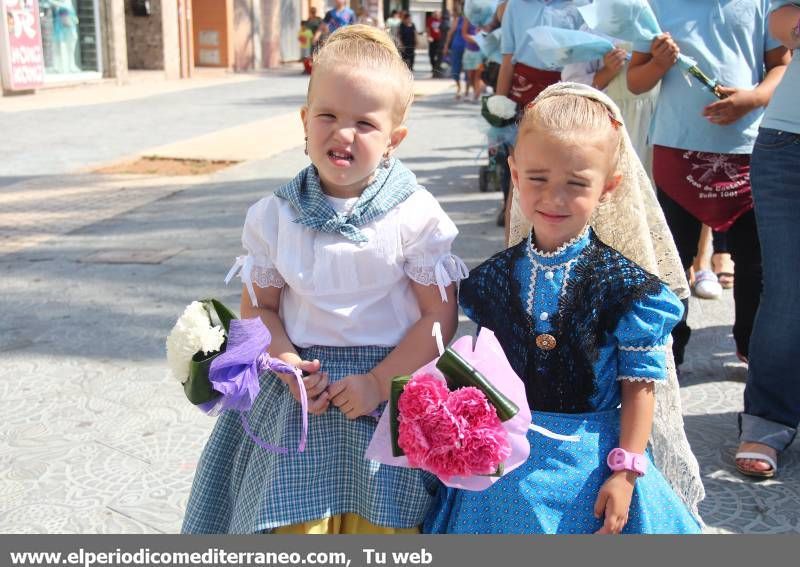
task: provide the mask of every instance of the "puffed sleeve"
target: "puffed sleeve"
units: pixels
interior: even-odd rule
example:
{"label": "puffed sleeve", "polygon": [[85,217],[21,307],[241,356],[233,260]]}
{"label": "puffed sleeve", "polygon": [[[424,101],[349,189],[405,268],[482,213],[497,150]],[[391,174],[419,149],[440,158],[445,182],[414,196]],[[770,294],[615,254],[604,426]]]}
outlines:
{"label": "puffed sleeve", "polygon": [[424,285],[438,285],[443,303],[447,301],[445,288],[453,283],[457,283],[468,276],[468,270],[463,261],[451,252],[452,243],[458,233],[456,226],[432,195],[423,188],[411,195],[404,204],[400,229],[404,261],[403,267],[407,276],[415,282]]}
{"label": "puffed sleeve", "polygon": [[237,257],[225,280],[227,284],[238,272],[247,290],[253,306],[257,307],[257,300],[253,286],[254,282],[259,288],[272,287],[283,287],[285,283],[284,279],[275,267],[274,261],[275,245],[277,241],[277,231],[279,210],[275,197],[268,197],[251,206],[247,213],[242,234],[242,244],[248,254]]}
{"label": "puffed sleeve", "polygon": [[666,356],[667,342],[672,329],[681,319],[684,308],[681,302],[665,285],[660,292],[633,303],[632,308],[620,320],[614,333],[618,346],[617,380],[657,382],[666,378]]}

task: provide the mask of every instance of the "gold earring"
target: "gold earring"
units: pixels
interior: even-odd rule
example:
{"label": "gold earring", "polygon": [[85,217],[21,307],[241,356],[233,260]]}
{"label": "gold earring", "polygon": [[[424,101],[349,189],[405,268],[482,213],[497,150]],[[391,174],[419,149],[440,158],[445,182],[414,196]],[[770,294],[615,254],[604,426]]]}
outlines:
{"label": "gold earring", "polygon": [[390,158],[388,154],[384,154],[384,155],[381,161],[380,167],[384,168],[385,169],[390,167],[391,162]]}
{"label": "gold earring", "polygon": [[305,144],[304,151],[305,155],[308,155],[308,138],[306,135],[305,140]]}

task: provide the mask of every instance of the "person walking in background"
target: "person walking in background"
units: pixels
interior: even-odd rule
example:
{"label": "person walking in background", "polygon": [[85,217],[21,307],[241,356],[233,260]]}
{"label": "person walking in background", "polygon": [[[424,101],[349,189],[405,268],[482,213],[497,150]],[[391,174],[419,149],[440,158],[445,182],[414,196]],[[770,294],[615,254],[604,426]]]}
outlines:
{"label": "person walking in background", "polygon": [[[527,31],[533,27],[544,25],[567,29],[579,29],[584,22],[577,9],[581,2],[572,0],[510,0],[506,3],[501,19],[502,38],[501,49],[503,56],[498,73],[496,94],[508,97],[517,104],[520,111],[546,87],[561,80],[560,70],[549,70],[540,60],[531,47],[531,39]],[[511,188],[508,166],[504,165],[505,171],[500,176],[504,199],[497,216],[497,224],[501,226],[505,225],[509,208]]]}
{"label": "person walking in background", "polygon": [[301,58],[304,68],[304,74],[310,74],[311,70],[311,64],[312,46],[314,34],[306,22],[301,22],[301,28],[298,34],[298,38],[301,54]]}
{"label": "person walking in background", "polygon": [[[446,37],[443,54],[445,59],[448,59],[451,71],[451,76],[456,84],[456,89],[455,100],[461,100],[461,80],[463,56],[466,47],[466,43],[461,32],[464,19],[460,12],[458,7],[454,5],[455,22],[450,29]],[[466,89],[469,88],[467,83]]]}
{"label": "person walking in background", "polygon": [[406,62],[409,69],[413,71],[415,56],[415,51],[417,43],[417,30],[410,14],[406,13],[404,16],[403,21],[399,29],[399,35],[402,59]]}
{"label": "person walking in background", "polygon": [[318,17],[317,8],[313,6],[309,8],[309,16],[305,23],[308,28],[312,31],[315,36],[319,26],[322,22],[322,18]]}
{"label": "person walking in background", "polygon": [[[753,321],[761,292],[761,259],[750,182],[750,155],[763,112],[790,59],[788,50],[768,35],[766,27],[767,0],[741,0],[724,4],[689,0],[649,0],[664,33],[653,40],[636,43],[627,74],[629,89],[634,93],[645,93],[661,81],[650,137],[654,146],[653,173],[659,199],[686,271],[693,264],[702,224],[726,233],[735,268],[735,321],[733,329],[737,356],[747,363]],[[722,82],[716,89],[724,97],[721,101],[697,81],[687,82],[676,63],[679,53],[684,53],[697,61],[699,67]],[[684,318],[673,330],[673,348],[676,364],[682,364],[691,330]]]}
{"label": "person walking in background", "polygon": [[432,70],[432,76],[435,78],[440,76],[441,72],[442,33],[441,28],[442,20],[439,12],[435,10],[427,20],[426,24],[426,28],[428,40],[428,46],[429,58]]}
{"label": "person walking in background", "polygon": [[330,34],[334,32],[341,27],[356,23],[356,14],[351,8],[347,7],[347,0],[336,0],[336,6],[325,14],[324,21],[328,26]]}
{"label": "person walking in background", "polygon": [[465,45],[462,62],[462,66],[466,74],[466,79],[465,98],[467,96],[471,85],[473,91],[472,102],[478,101],[483,88],[481,77],[481,71],[483,59],[480,49],[474,37],[478,30],[466,17],[462,17],[460,33],[464,41]]}
{"label": "person walking in background", "polygon": [[389,17],[386,19],[385,23],[386,29],[389,35],[395,43],[399,45],[399,28],[402,23],[402,19],[400,18],[400,14],[398,10],[392,10]]}
{"label": "person walking in background", "polygon": [[744,393],[744,410],[740,417],[740,443],[736,457],[736,468],[743,474],[755,477],[773,477],[778,471],[778,453],[786,449],[795,438],[800,420],[800,377],[797,370],[797,348],[800,343],[800,289],[796,276],[800,268],[800,108],[797,103],[797,94],[800,90],[800,8],[789,0],[773,0],[769,23],[769,31],[784,47],[794,50],[793,58],[768,107],[756,140],[751,160],[751,175],[756,216],[763,259],[763,290],[750,344],[749,374]]}

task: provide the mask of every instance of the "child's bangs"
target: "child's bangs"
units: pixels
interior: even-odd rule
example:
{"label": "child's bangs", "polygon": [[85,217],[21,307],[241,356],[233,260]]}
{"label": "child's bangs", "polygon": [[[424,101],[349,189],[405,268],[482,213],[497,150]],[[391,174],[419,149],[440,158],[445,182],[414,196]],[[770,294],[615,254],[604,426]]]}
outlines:
{"label": "child's bangs", "polygon": [[[378,77],[396,81],[398,92],[399,112],[403,121],[413,99],[413,75],[403,61],[395,45],[384,31],[365,25],[352,25],[340,29],[333,33],[313,59],[313,70],[335,68],[339,67],[350,70],[366,69],[374,71]],[[313,72],[307,93],[310,94],[313,81]]]}
{"label": "child's bangs", "polygon": [[607,136],[613,147],[612,162],[616,167],[622,141],[620,129],[622,125],[613,115],[610,109],[601,102],[588,97],[571,94],[564,94],[550,97],[529,104],[525,109],[519,128],[520,135],[534,129],[542,131],[560,137],[569,137],[580,133],[591,132]]}

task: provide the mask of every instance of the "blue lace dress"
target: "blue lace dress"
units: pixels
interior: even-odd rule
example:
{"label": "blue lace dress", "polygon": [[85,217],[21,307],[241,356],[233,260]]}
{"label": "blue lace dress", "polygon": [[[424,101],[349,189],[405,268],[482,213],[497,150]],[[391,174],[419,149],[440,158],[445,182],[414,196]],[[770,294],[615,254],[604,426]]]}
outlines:
{"label": "blue lace dress", "polygon": [[[572,440],[555,439],[531,430],[527,435],[532,449],[528,461],[486,490],[478,492],[440,487],[436,504],[426,519],[423,530],[429,533],[591,533],[602,527],[602,520],[594,517],[593,508],[599,489],[611,473],[604,461],[609,451],[619,444],[621,380],[656,381],[665,379],[665,344],[672,328],[682,315],[682,305],[664,284],[599,241],[589,230],[551,254],[537,252],[529,240],[497,255],[471,272],[462,286],[460,302],[466,314],[478,324],[493,329],[517,373],[525,379],[533,423]],[[699,524],[651,461],[646,475],[637,480],[624,533],[700,533]],[[548,334],[556,343],[550,351],[537,346],[535,337]],[[511,301],[503,300],[506,291]]]}

